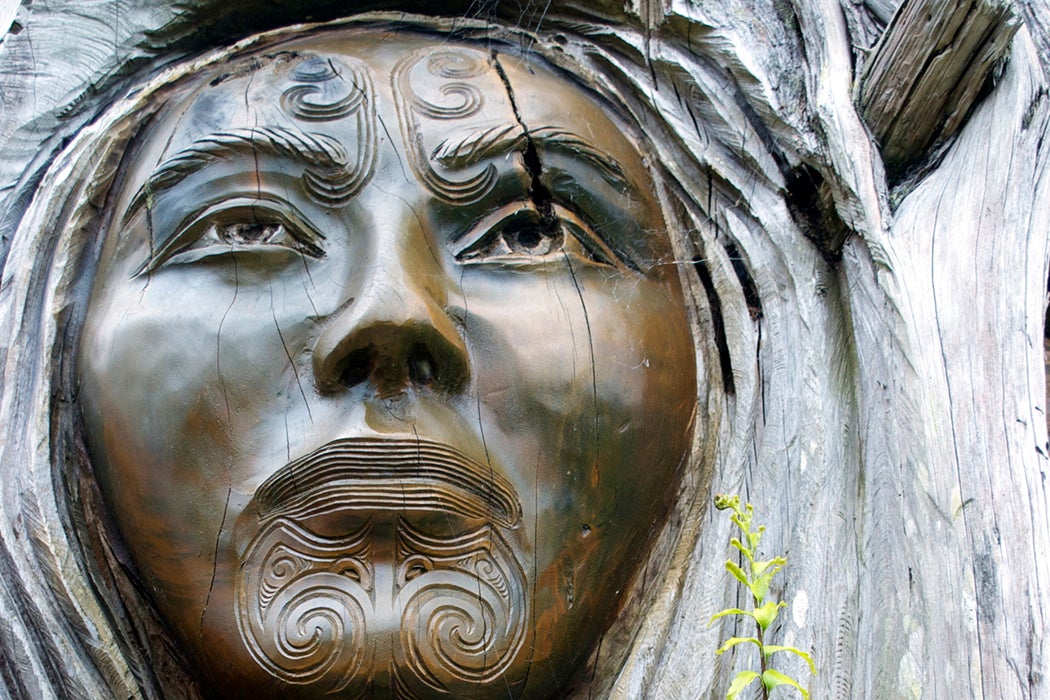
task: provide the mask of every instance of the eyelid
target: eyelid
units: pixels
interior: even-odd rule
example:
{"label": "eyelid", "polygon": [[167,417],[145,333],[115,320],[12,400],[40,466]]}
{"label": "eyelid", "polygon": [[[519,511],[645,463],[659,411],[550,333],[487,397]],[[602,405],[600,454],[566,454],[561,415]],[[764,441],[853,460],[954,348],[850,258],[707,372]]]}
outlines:
{"label": "eyelid", "polygon": [[458,259],[480,245],[498,225],[511,218],[522,213],[531,213],[538,216],[538,211],[530,203],[523,201],[518,201],[492,211],[470,227],[467,233],[457,239],[454,256]]}
{"label": "eyelid", "polygon": [[563,226],[568,226],[575,237],[579,239],[586,249],[593,255],[599,256],[608,264],[614,267],[621,268],[626,267],[621,257],[580,217],[570,210],[555,205],[554,210]]}
{"label": "eyelid", "polygon": [[[458,239],[454,254],[456,259],[465,264],[484,262],[484,259],[475,260],[471,259],[464,260],[463,257],[482,248],[494,234],[499,232],[502,225],[506,224],[522,214],[531,214],[539,219],[540,215],[535,206],[529,201],[518,201],[497,209],[477,222],[466,235]],[[596,264],[605,264],[621,269],[626,266],[620,256],[593,231],[592,227],[572,211],[559,205],[553,205],[553,212],[564,234],[577,240],[594,259]],[[513,256],[503,256],[509,259]]]}
{"label": "eyelid", "polygon": [[[176,256],[191,249],[192,245],[203,237],[211,225],[243,223],[248,216],[261,222],[283,225],[290,236],[315,247],[319,247],[325,236],[308,223],[306,219],[293,205],[282,199],[263,193],[257,193],[249,196],[241,195],[225,198],[207,205],[182,218],[174,228],[176,232],[169,237],[158,250],[154,251],[133,276],[155,271]],[[242,249],[250,251],[254,247],[247,243]],[[267,246],[259,245],[254,249],[261,249]],[[274,248],[284,246],[268,246]]]}

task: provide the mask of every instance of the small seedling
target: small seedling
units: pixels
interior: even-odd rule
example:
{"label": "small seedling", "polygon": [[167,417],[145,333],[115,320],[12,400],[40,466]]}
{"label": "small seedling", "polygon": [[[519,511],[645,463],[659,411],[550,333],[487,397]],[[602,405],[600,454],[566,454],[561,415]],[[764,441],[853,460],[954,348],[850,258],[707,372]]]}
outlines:
{"label": "small seedling", "polygon": [[779,556],[763,561],[756,558],[759,543],[765,530],[764,526],[752,528],[753,508],[750,502],[741,508],[739,496],[715,495],[714,506],[720,510],[732,510],[731,519],[743,533],[741,538],[733,537],[730,542],[746,559],[745,568],[730,560],[725,561],[725,567],[733,577],[750,591],[755,607],[749,611],[737,608],[725,609],[712,616],[709,626],[722,617],[737,615],[753,618],[758,632],[755,637],[731,637],[716,651],[717,656],[740,644],[752,644],[758,648],[760,660],[760,671],[748,670],[738,672],[730,685],[726,698],[733,700],[757,679],[761,681],[763,699],[767,700],[772,689],[781,685],[796,689],[807,700],[811,695],[797,680],[769,666],[771,656],[780,653],[789,653],[801,657],[808,665],[811,672],[816,675],[817,671],[811,655],[794,647],[766,643],[765,635],[786,603],[766,599],[773,576],[787,564],[786,557]]}

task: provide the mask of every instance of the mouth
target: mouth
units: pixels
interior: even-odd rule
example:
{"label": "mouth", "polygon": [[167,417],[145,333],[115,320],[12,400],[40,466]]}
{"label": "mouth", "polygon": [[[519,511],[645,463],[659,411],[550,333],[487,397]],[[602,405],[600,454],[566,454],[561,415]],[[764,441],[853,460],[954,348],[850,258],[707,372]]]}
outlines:
{"label": "mouth", "polygon": [[372,516],[378,513],[432,512],[449,514],[470,521],[483,521],[504,529],[517,529],[521,524],[522,506],[509,481],[490,465],[479,462],[452,446],[421,438],[357,438],[337,439],[284,466],[260,486],[244,515],[261,525],[281,517],[302,523],[314,519],[356,513]]}

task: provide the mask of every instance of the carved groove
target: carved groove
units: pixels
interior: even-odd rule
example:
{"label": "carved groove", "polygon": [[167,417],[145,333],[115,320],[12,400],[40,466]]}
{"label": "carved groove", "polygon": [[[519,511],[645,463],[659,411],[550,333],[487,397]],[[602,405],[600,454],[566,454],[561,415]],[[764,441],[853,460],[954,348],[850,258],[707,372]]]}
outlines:
{"label": "carved groove", "polygon": [[[449,49],[436,52],[415,52],[397,64],[392,74],[393,91],[410,165],[423,184],[446,202],[466,204],[478,201],[493,188],[496,178],[496,168],[490,164],[474,175],[460,181],[450,179],[437,172],[428,156],[421,131],[420,117],[436,120],[464,119],[480,111],[484,102],[483,93],[475,86],[463,81],[478,77],[489,69],[486,55],[479,51],[467,49]],[[441,95],[449,100],[445,105],[424,100],[412,87],[411,73],[425,57],[428,74],[449,81],[440,87]]]}
{"label": "carved groove", "polygon": [[333,692],[345,690],[355,680],[359,694],[365,690],[360,675],[373,654],[367,639],[367,613],[373,606],[373,576],[368,526],[336,540],[320,537],[286,519],[278,519],[262,530],[249,547],[238,575],[238,596],[237,617],[242,639],[255,660],[276,678],[293,685],[324,684]]}
{"label": "carved groove", "polygon": [[486,526],[455,539],[434,539],[404,523],[398,532],[399,588],[395,609],[402,609],[401,652],[405,654],[405,664],[414,670],[417,677],[435,689],[442,689],[439,677],[450,676],[460,682],[483,683],[492,680],[506,669],[523,642],[525,629],[525,609],[524,574],[507,547],[491,527]]}
{"label": "carved groove", "polygon": [[337,511],[415,510],[451,512],[465,517],[483,519],[501,527],[516,528],[521,522],[521,505],[512,486],[501,474],[447,445],[423,439],[346,438],[334,441],[287,465],[260,485],[254,500],[260,520],[282,516],[299,520]]}
{"label": "carved groove", "polygon": [[596,169],[608,183],[620,188],[628,187],[628,183],[622,168],[612,157],[570,132],[554,127],[541,127],[526,134],[521,125],[515,124],[488,128],[462,136],[455,140],[446,139],[433,149],[431,158],[446,168],[460,169],[486,159],[524,150],[529,138],[541,145],[544,152],[558,152],[570,155],[575,159],[586,162]]}
{"label": "carved groove", "polygon": [[[357,698],[374,693],[375,670],[388,667],[391,696],[405,699],[455,694],[466,685],[492,681],[506,670],[523,646],[528,612],[524,569],[496,529],[486,524],[456,536],[432,536],[398,517],[393,542],[381,536],[371,522],[343,536],[324,537],[283,516],[269,521],[247,545],[237,573],[237,619],[243,642],[258,664],[277,679],[289,685],[319,685],[324,691]],[[385,588],[377,589],[377,581],[386,581]],[[390,629],[400,629],[391,639]]]}
{"label": "carved groove", "polygon": [[[281,95],[282,108],[297,119],[316,122],[332,121],[354,116],[357,138],[355,163],[351,167],[331,169],[323,172],[306,171],[303,177],[304,188],[319,204],[334,205],[344,203],[358,193],[372,177],[377,150],[375,93],[369,70],[362,62],[345,59],[312,57],[303,61],[293,72],[293,78],[300,83],[287,88]],[[324,96],[328,101],[316,99]]]}
{"label": "carved groove", "polygon": [[[307,193],[329,204],[341,202],[357,193],[367,182],[374,166],[375,148],[373,136],[365,135],[374,143],[366,148],[359,148],[357,162],[353,168],[347,168],[348,158],[342,145],[330,136],[281,127],[234,128],[200,139],[164,162],[138,191],[129,205],[125,221],[137,210],[151,201],[156,194],[174,186],[189,176],[211,165],[233,159],[266,155],[291,159],[304,166],[303,183]],[[370,135],[374,128],[368,125]]]}
{"label": "carved groove", "polygon": [[322,89],[315,85],[298,85],[287,89],[282,95],[282,107],[291,114],[300,119],[310,121],[330,121],[343,118],[357,111],[365,101],[363,93],[356,90],[332,103],[313,103],[308,98],[312,95],[322,94]]}

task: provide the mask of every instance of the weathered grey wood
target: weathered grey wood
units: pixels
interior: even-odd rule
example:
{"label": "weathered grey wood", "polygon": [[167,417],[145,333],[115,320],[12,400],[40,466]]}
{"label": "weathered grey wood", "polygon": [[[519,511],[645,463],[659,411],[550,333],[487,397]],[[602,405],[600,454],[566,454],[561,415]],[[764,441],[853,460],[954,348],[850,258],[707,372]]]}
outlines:
{"label": "weathered grey wood", "polygon": [[[1044,554],[1049,546],[1044,485],[1046,467],[1045,390],[1035,354],[1043,329],[1047,248],[1044,225],[1032,223],[1047,216],[1047,181],[1038,143],[1045,137],[1045,127],[1025,128],[1025,122],[1044,123],[1047,106],[1028,42],[1015,46],[1014,67],[1001,89],[980,108],[944,164],[903,204],[897,221],[902,241],[902,276],[913,283],[922,278],[922,287],[907,286],[917,340],[935,345],[939,353],[925,353],[920,368],[925,397],[946,419],[941,430],[932,431],[931,465],[954,465],[956,469],[930,469],[930,479],[917,480],[906,507],[920,531],[934,532],[956,543],[958,582],[924,586],[927,612],[944,598],[965,602],[966,611],[940,638],[969,651],[970,661],[953,664],[952,673],[978,675],[986,695],[1041,697],[1048,692],[1043,676],[1021,676],[997,659],[1027,652],[1038,658],[1046,653],[1042,645],[1050,571]],[[919,260],[932,261],[926,276],[910,273]],[[999,129],[1013,138],[992,137]],[[909,608],[921,609],[913,598]]]}
{"label": "weathered grey wood", "polygon": [[887,168],[893,178],[928,154],[930,148],[949,139],[957,132],[984,88],[989,76],[1006,53],[1018,23],[1010,3],[1003,0],[910,0],[902,4],[874,51],[859,84],[859,100],[861,111],[880,144]]}
{"label": "weathered grey wood", "polygon": [[[1040,642],[1045,605],[1031,601],[1045,585],[1046,504],[1041,485],[1045,464],[1045,392],[1031,351],[1040,341],[1047,241],[1040,225],[1032,229],[1031,217],[1045,215],[1046,190],[1038,145],[1044,128],[1023,129],[1027,118],[1044,119],[1046,107],[1029,43],[1019,42],[1002,85],[977,111],[946,156],[944,163],[901,203],[894,226],[897,293],[908,346],[895,366],[884,364],[893,354],[873,348],[879,333],[872,336],[861,360],[870,367],[871,419],[893,428],[894,441],[880,446],[868,460],[873,478],[867,491],[872,535],[868,561],[879,561],[880,576],[867,581],[863,610],[880,610],[863,635],[886,640],[873,646],[888,650],[894,638],[904,652],[879,658],[868,671],[879,694],[904,695],[919,687],[935,696],[1039,697],[1046,692],[1041,674],[1016,674],[1011,670],[1026,653],[1046,661]],[[934,560],[941,574],[931,577],[927,565]],[[937,658],[936,670],[921,662]],[[954,611],[946,619],[942,605]]]}
{"label": "weathered grey wood", "polygon": [[843,9],[847,20],[851,44],[853,45],[854,59],[861,70],[866,63],[873,47],[882,36],[886,26],[892,17],[896,4],[891,2],[866,2],[859,0],[854,0],[850,2],[843,3]]}
{"label": "weathered grey wood", "polygon": [[1017,4],[1035,43],[1045,72],[1050,70],[1050,5],[1042,0],[1020,0]]}
{"label": "weathered grey wood", "polygon": [[874,15],[885,25],[889,23],[900,4],[900,0],[867,0],[863,3],[869,10]]}

